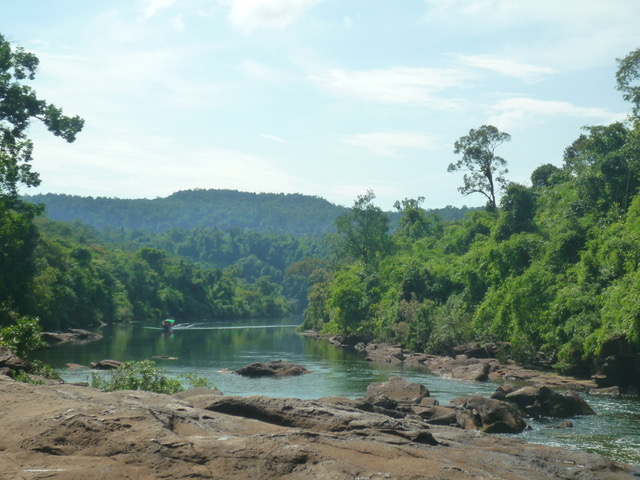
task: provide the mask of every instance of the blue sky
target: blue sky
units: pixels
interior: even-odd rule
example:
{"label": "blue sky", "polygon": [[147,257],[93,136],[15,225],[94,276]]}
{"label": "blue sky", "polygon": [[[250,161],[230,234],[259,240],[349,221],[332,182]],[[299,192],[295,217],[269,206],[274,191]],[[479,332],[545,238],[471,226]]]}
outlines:
{"label": "blue sky", "polygon": [[513,137],[496,152],[508,161],[508,179],[527,184],[532,170],[544,163],[562,164],[563,149],[580,135],[582,126],[607,124],[625,119],[630,107],[615,89],[616,60],[640,47],[639,0],[297,0],[1,0],[0,5],[0,34],[40,57],[40,70],[32,85],[42,98],[87,121],[76,143],[68,144],[34,123],[30,133],[36,145],[33,166],[41,174],[42,186],[22,193],[48,192],[126,198],[153,198],[192,188],[224,188],[244,191],[310,194],[347,206],[369,189],[375,192],[377,205],[390,210],[396,200],[424,196],[426,208],[485,204],[482,195],[462,196],[458,191],[463,173],[447,173],[447,165],[455,160],[452,144],[471,129],[490,123]]}

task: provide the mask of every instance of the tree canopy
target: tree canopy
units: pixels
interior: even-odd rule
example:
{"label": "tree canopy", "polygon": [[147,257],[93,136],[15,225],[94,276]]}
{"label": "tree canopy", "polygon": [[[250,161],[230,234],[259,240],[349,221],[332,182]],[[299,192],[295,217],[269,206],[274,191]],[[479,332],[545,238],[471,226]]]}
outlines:
{"label": "tree canopy", "polygon": [[454,154],[463,154],[459,160],[449,165],[448,171],[452,172],[460,170],[466,171],[463,178],[463,186],[458,189],[464,196],[473,193],[480,193],[487,198],[489,207],[493,209],[497,208],[496,192],[506,184],[504,176],[508,171],[506,167],[507,161],[495,154],[496,148],[511,138],[509,134],[500,131],[492,125],[484,125],[476,129],[471,129],[468,135],[462,137],[454,143]]}
{"label": "tree canopy", "polygon": [[33,145],[26,135],[27,130],[33,118],[42,121],[49,131],[69,142],[73,142],[83,127],[84,121],[78,116],[70,117],[63,115],[61,109],[37,97],[36,92],[24,82],[34,79],[39,63],[38,57],[20,47],[14,47],[0,34],[0,194],[16,198],[19,185],[24,185],[28,187],[36,186],[40,183],[38,174],[31,170],[29,163],[32,159]]}

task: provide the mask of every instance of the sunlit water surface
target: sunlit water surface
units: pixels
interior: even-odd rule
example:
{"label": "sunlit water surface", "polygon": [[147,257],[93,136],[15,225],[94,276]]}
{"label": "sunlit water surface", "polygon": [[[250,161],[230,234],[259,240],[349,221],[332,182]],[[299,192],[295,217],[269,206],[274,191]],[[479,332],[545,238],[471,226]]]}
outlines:
{"label": "sunlit water surface", "polygon": [[[423,384],[442,405],[459,396],[474,394],[489,396],[496,389],[496,384],[485,382],[468,382],[448,380],[420,371],[369,363],[359,354],[336,347],[324,341],[296,334],[297,318],[274,321],[255,321],[178,324],[169,335],[154,325],[133,324],[109,326],[101,331],[105,338],[96,342],[64,345],[39,352],[38,358],[54,366],[66,382],[87,382],[92,372],[88,368],[72,369],[66,367],[68,363],[84,365],[103,359],[113,359],[123,361],[168,357],[154,360],[173,377],[189,373],[205,378],[227,395],[261,395],[310,399],[328,396],[362,397],[371,382],[384,381],[394,375],[401,375],[409,380]],[[637,398],[613,399],[587,395],[586,399],[596,412],[596,416],[571,418],[575,428],[567,429],[548,428],[563,420],[551,419],[529,422],[534,429],[520,436],[528,441],[603,454],[615,460],[640,466],[640,403]],[[279,379],[271,378],[251,379],[227,373],[251,363],[279,359],[301,364],[313,373],[306,375]]]}

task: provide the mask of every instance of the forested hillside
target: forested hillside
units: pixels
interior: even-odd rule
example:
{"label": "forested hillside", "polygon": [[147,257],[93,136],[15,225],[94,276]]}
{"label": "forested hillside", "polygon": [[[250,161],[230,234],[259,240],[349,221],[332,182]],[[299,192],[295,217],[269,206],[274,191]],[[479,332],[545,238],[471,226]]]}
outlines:
{"label": "forested hillside", "polygon": [[[334,231],[336,218],[349,210],[344,207],[335,205],[321,198],[302,194],[281,194],[241,192],[232,190],[198,189],[177,192],[165,198],[143,199],[94,198],[60,194],[43,194],[22,197],[26,201],[45,206],[47,215],[51,220],[73,221],[77,220],[97,228],[108,227],[145,230],[151,232],[162,232],[174,228],[187,230],[195,228],[214,228],[225,231],[233,228],[268,233],[282,233],[298,235],[321,234]],[[448,220],[461,219],[470,209],[447,206],[432,211]],[[396,212],[390,214],[392,221],[397,221],[398,216]]]}
{"label": "forested hillside", "polygon": [[[597,363],[622,375],[617,384],[640,385],[640,123],[640,49],[621,61],[617,86],[634,105],[629,121],[585,128],[584,133],[565,149],[563,166],[544,164],[531,173],[531,187],[509,182],[500,175],[506,161],[496,156],[496,148],[510,137],[491,126],[483,126],[456,142],[455,149],[463,158],[449,170],[467,167],[462,193],[483,193],[489,201],[486,211],[469,213],[464,220],[447,224],[426,215],[416,200],[402,202],[403,213],[399,228],[391,234],[385,214],[373,205],[373,193],[359,197],[349,213],[338,220],[337,254],[341,260],[315,274],[304,326],[328,333],[354,334],[368,340],[375,339],[397,342],[409,348],[437,354],[450,352],[453,346],[472,340],[484,342],[510,341],[510,355],[519,362],[552,365],[564,371],[584,374],[593,373]],[[492,204],[502,183],[505,187],[499,205]]]}

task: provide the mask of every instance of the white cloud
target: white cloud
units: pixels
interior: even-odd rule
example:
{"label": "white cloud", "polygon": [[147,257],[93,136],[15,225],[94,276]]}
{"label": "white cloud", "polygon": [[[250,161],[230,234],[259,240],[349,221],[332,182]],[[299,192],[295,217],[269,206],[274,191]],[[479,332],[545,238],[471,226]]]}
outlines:
{"label": "white cloud", "polygon": [[540,100],[529,98],[520,97],[501,100],[489,108],[490,117],[488,122],[501,129],[523,128],[528,125],[538,122],[550,117],[568,117],[606,123],[622,120],[627,116],[623,113],[614,113],[601,108],[595,108],[579,107],[568,102]]}
{"label": "white cloud", "polygon": [[260,136],[267,139],[281,143],[288,143],[286,140],[280,137],[274,135],[263,133],[259,135]]}
{"label": "white cloud", "polygon": [[274,85],[279,85],[285,81],[288,76],[285,72],[271,66],[249,59],[245,59],[242,63],[242,68],[248,76],[270,83]]}
{"label": "white cloud", "polygon": [[424,134],[412,132],[374,132],[376,133],[359,134],[348,137],[344,139],[344,143],[369,150],[372,154],[392,157],[397,155],[399,149],[421,149],[426,150],[434,148],[435,141],[433,137]]}
{"label": "white cloud", "polygon": [[153,16],[159,11],[171,7],[175,2],[175,0],[141,0],[142,20],[147,20]]}
{"label": "white cloud", "polygon": [[557,69],[570,70],[599,66],[637,47],[637,20],[640,16],[640,2],[633,0],[610,0],[606,2],[598,0],[425,0],[427,7],[424,20],[429,27],[448,31],[454,29],[469,40],[482,39],[483,48],[487,48],[484,39],[501,37],[504,44],[499,48],[510,58],[526,59],[527,63],[550,65]]}
{"label": "white cloud", "polygon": [[494,71],[503,75],[518,78],[528,83],[532,83],[540,79],[544,76],[554,73],[554,70],[548,67],[544,67],[515,61],[505,58],[501,58],[490,55],[477,55],[473,56],[459,55],[456,57],[468,65],[475,67]]}
{"label": "white cloud", "polygon": [[236,29],[247,34],[257,29],[263,28],[270,29],[280,29],[284,28],[293,22],[301,15],[316,4],[322,0],[232,0],[231,10],[229,14],[229,20]]}
{"label": "white cloud", "polygon": [[308,77],[314,82],[323,88],[344,95],[348,95],[385,103],[429,105],[438,108],[446,109],[457,108],[458,104],[454,101],[437,98],[432,95],[437,92],[462,85],[464,75],[460,72],[448,69],[393,67],[392,68],[363,71],[349,71],[337,69],[331,69],[323,74]]}
{"label": "white cloud", "polygon": [[169,21],[174,31],[180,32],[184,31],[186,25],[182,14],[179,14],[169,19]]}

